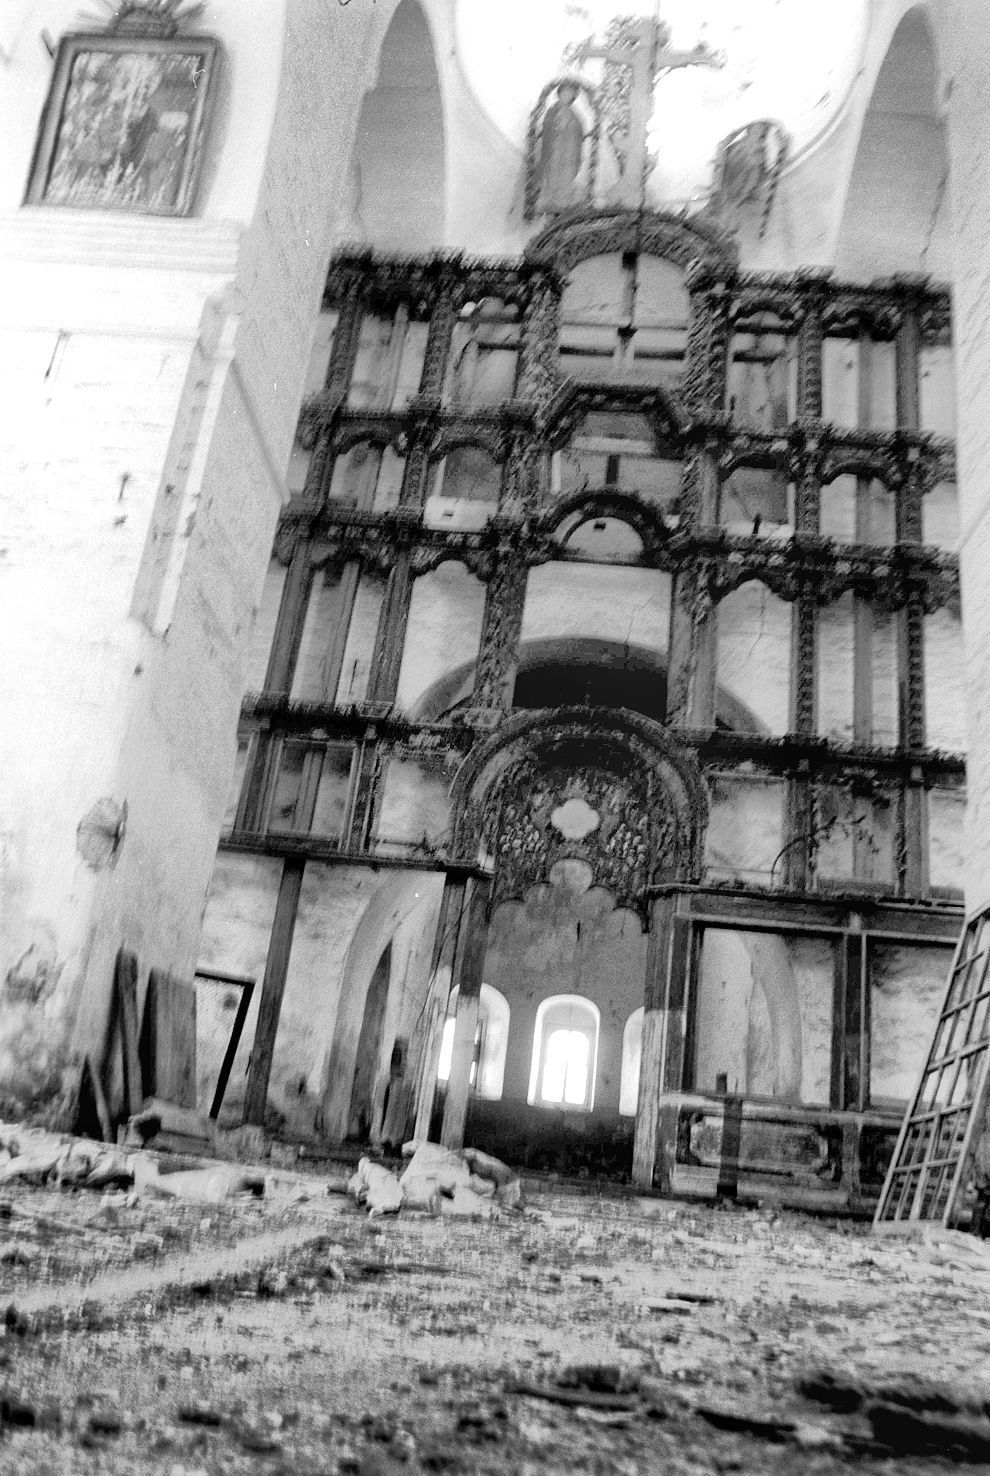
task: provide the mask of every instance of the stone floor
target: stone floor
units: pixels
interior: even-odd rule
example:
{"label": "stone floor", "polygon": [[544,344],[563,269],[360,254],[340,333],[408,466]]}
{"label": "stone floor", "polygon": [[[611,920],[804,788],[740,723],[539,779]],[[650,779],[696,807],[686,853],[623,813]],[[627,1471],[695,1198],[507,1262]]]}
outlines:
{"label": "stone floor", "polygon": [[657,1200],[542,1195],[528,1209],[483,1223],[413,1216],[371,1219],[320,1180],[285,1177],[263,1197],[201,1204],[143,1194],[75,1192],[10,1183],[0,1187],[0,1301],[6,1312],[0,1344],[0,1470],[21,1473],[148,1473],[157,1476],[212,1476],[216,1473],[535,1473],[822,1473],[990,1469],[990,1252],[961,1233],[908,1241],[872,1237],[867,1227],[763,1210],[723,1209]]}

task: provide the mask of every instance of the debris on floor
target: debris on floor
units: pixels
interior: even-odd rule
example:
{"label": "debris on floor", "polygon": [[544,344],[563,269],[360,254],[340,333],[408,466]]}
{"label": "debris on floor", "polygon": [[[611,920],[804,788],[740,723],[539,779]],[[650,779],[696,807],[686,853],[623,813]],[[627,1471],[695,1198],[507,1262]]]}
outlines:
{"label": "debris on floor", "polygon": [[517,1209],[521,1206],[522,1194],[520,1180],[507,1166],[491,1156],[472,1149],[456,1151],[437,1144],[412,1140],[403,1146],[403,1156],[410,1159],[401,1177],[367,1157],[361,1159],[348,1185],[348,1191],[358,1203],[367,1207],[370,1215],[395,1213],[402,1209],[423,1211],[429,1214],[481,1219],[497,1218],[499,1206]]}
{"label": "debris on floor", "polygon": [[[713,1206],[532,1187],[525,1213],[507,1213],[498,1195],[519,1185],[505,1164],[412,1144],[400,1178],[369,1157],[360,1167],[366,1206],[399,1200],[401,1213],[361,1214],[350,1197],[328,1193],[327,1164],[308,1174],[118,1148],[0,1126],[5,1167],[24,1159],[0,1191],[0,1468],[36,1476],[76,1469],[104,1476],[169,1476],[270,1469],[308,1476],[402,1476],[461,1471],[479,1476],[634,1476],[653,1469],[684,1476],[730,1471],[746,1476],[837,1476],[862,1467],[907,1476],[990,1465],[990,1390],[985,1372],[990,1346],[990,1252],[972,1236],[874,1237],[865,1226],[764,1209]],[[464,1193],[502,1215],[488,1220],[448,1214]],[[407,1213],[416,1194],[440,1199],[440,1215]]]}

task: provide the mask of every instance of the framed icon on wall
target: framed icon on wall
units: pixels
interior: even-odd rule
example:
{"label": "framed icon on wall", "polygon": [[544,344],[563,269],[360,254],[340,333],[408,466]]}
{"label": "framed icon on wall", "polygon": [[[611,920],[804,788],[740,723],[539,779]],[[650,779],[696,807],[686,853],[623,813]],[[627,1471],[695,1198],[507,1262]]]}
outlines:
{"label": "framed icon on wall", "polygon": [[187,215],[194,207],[220,54],[220,42],[212,36],[179,35],[174,6],[153,7],[138,5],[122,7],[107,33],[81,32],[64,35],[58,46],[52,81],[41,124],[24,203],[172,216]]}

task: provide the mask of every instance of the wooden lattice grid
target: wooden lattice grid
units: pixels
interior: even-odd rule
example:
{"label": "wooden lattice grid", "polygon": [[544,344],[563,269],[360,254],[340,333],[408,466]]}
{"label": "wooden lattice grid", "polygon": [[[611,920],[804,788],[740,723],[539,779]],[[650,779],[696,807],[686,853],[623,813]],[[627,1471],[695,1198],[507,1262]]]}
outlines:
{"label": "wooden lattice grid", "polygon": [[928,1054],[898,1137],[874,1219],[874,1230],[888,1231],[917,1222],[939,1223],[948,1226],[960,1220],[959,1196],[966,1181],[967,1167],[985,1126],[990,1062],[990,905],[968,919],[956,949]]}

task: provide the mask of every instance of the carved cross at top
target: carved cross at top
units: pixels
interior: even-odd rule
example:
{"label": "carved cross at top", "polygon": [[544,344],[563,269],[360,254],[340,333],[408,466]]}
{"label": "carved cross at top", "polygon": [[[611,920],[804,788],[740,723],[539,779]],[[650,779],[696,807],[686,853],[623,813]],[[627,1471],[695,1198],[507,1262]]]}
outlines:
{"label": "carved cross at top", "polygon": [[601,94],[607,134],[619,166],[620,178],[614,192],[615,203],[634,208],[642,203],[646,180],[656,160],[647,149],[648,130],[653,108],[654,87],[660,75],[666,71],[697,66],[720,68],[725,60],[702,42],[687,52],[669,47],[669,26],[653,17],[617,16],[606,29],[604,42],[598,45],[592,36],[565,51],[564,62],[581,66],[594,58],[605,62]]}

